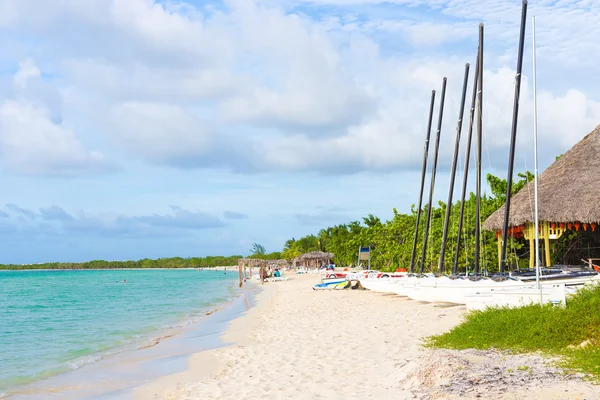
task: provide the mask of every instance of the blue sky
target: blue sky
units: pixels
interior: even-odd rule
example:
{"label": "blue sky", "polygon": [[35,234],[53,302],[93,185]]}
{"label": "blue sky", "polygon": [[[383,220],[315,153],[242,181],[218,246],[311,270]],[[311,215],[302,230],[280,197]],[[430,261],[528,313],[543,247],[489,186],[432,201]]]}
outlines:
{"label": "blue sky", "polygon": [[[474,64],[478,23],[486,23],[483,170],[504,176],[508,150],[520,11],[520,0],[260,0],[194,1],[108,0],[65,1],[5,0],[0,3],[0,175],[4,194],[0,206],[0,263],[19,263],[223,254],[247,254],[253,242],[261,243],[270,251],[280,250],[286,240],[373,214],[389,219],[394,207],[404,213],[417,201],[423,141],[431,89],[439,90],[443,75],[449,79],[441,142],[440,172],[436,181],[435,199],[445,199],[465,62]],[[567,1],[530,1],[529,14],[537,17],[540,165],[542,169],[600,123],[600,81],[596,78],[600,55],[600,4],[591,0]],[[531,20],[528,24],[516,165],[519,170],[532,169]]]}

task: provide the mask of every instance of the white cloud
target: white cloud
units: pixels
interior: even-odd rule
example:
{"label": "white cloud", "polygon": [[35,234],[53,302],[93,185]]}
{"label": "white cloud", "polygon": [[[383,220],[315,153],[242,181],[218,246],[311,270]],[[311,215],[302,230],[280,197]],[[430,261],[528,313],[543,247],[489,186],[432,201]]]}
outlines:
{"label": "white cloud", "polygon": [[60,124],[53,123],[47,110],[41,109],[28,104],[16,101],[6,101],[0,105],[0,150],[3,166],[17,173],[47,175],[77,175],[82,173],[103,171],[108,165],[102,153],[87,152],[71,131]]}
{"label": "white cloud", "polygon": [[212,136],[211,127],[202,121],[198,120],[190,113],[174,105],[163,103],[126,102],[114,108],[109,116],[114,130],[113,139],[116,143],[125,146],[129,151],[158,162],[170,159],[175,159],[193,154],[200,156],[204,155],[211,147]]}
{"label": "white cloud", "polygon": [[32,60],[26,60],[19,63],[19,70],[14,74],[13,81],[14,85],[20,89],[24,89],[32,78],[38,78],[41,76],[41,72]]}
{"label": "white cloud", "polygon": [[[285,2],[228,0],[222,11],[172,1],[168,6],[145,0],[42,3],[6,0],[2,6],[7,15],[0,24],[40,38],[40,48],[56,50],[44,62],[58,77],[53,83],[67,99],[70,113],[83,116],[99,131],[106,132],[114,147],[149,162],[189,167],[215,165],[248,172],[265,170],[350,172],[419,166],[431,88],[439,91],[442,75],[449,78],[442,142],[442,161],[447,162],[452,151],[464,62],[473,62],[478,19],[486,21],[485,120],[485,147],[491,154],[489,164],[502,164],[510,130],[512,90],[520,9],[518,3],[496,0],[484,3],[471,0],[422,2],[411,0],[379,1],[323,0],[291,3],[296,5],[305,3],[301,13]],[[555,66],[579,65],[595,44],[594,27],[579,37],[580,24],[596,21],[600,7],[590,2],[559,3],[542,1],[529,8],[539,16],[540,69],[549,70]],[[540,92],[540,121],[549,154],[572,144],[595,126],[600,116],[594,95],[575,87],[559,88],[547,85]],[[6,106],[15,120],[16,109],[35,117],[43,137],[62,137],[64,144],[54,151],[62,157],[70,151],[80,155],[74,159],[100,166],[103,157],[86,151],[73,133],[60,123],[61,108],[54,99],[35,104],[29,95],[26,103],[12,96]],[[375,7],[408,7],[412,11],[400,19],[369,17],[369,8],[353,9],[343,18],[336,14],[312,16],[306,7],[334,5],[341,9],[360,4]],[[524,147],[531,124],[531,97],[524,78],[519,139]],[[28,87],[30,80],[44,81],[35,65],[24,64],[15,79],[21,89]],[[398,31],[414,48],[389,46]]]}
{"label": "white cloud", "polygon": [[20,63],[19,69],[12,78],[12,85],[4,100],[0,102],[0,143],[1,163],[3,167],[17,173],[41,175],[75,175],[106,170],[108,165],[103,154],[96,152],[88,152],[70,129],[62,123],[60,113],[60,95],[41,81],[41,71],[31,59]]}

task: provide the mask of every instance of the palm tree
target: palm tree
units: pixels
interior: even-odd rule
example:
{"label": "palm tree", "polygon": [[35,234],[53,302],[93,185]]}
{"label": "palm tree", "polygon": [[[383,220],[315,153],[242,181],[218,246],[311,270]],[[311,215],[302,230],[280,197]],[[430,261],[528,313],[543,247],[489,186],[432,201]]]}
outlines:
{"label": "palm tree", "polygon": [[258,243],[253,243],[251,250],[253,258],[254,257],[261,257],[265,255],[266,254],[266,250],[265,247]]}

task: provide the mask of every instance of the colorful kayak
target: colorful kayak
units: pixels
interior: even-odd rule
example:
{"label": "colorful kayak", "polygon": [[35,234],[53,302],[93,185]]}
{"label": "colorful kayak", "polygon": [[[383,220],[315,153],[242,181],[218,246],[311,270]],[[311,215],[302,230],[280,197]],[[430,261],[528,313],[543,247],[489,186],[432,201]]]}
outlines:
{"label": "colorful kayak", "polygon": [[338,289],[336,290],[344,289],[350,286],[352,284],[344,278],[336,278],[334,279],[324,279],[322,283],[315,284],[313,287],[313,290],[325,290]]}

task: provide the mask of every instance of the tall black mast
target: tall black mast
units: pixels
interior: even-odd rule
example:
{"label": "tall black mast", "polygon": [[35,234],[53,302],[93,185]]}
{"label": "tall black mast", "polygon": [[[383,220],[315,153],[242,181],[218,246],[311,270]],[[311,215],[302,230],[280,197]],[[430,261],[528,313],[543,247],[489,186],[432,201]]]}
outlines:
{"label": "tall black mast", "polygon": [[521,23],[518,54],[514,102],[513,115],[509,156],[507,178],[506,200],[504,214],[504,220],[502,234],[502,241],[500,267],[500,274],[504,274],[506,263],[507,234],[508,229],[510,210],[513,171],[514,165],[514,157],[516,141],[520,93],[521,76],[522,68],[526,23],[527,7],[527,0],[523,0],[522,7]]}
{"label": "tall black mast", "polygon": [[436,139],[434,156],[430,189],[427,216],[424,235],[424,240],[422,250],[422,255],[420,267],[420,273],[423,274],[426,255],[427,253],[427,243],[430,221],[431,217],[433,196],[437,164],[442,121],[445,97],[447,79],[445,76],[443,79],[440,103],[438,124],[436,134]]}
{"label": "tall black mast", "polygon": [[424,148],[424,153],[422,165],[422,170],[421,183],[418,207],[417,216],[415,227],[413,246],[412,251],[410,265],[410,274],[414,273],[415,261],[415,257],[418,235],[421,213],[422,201],[425,182],[428,154],[433,115],[435,98],[435,90],[432,90],[430,107],[428,123],[425,143]]}
{"label": "tall black mast", "polygon": [[460,213],[458,227],[456,249],[453,267],[452,271],[452,275],[456,276],[458,272],[458,264],[463,221],[464,215],[464,209],[467,186],[470,157],[471,146],[476,102],[479,76],[479,50],[478,48],[474,80],[473,84],[472,99],[469,117],[469,124],[465,155],[465,161],[463,179],[463,183],[461,199]]}
{"label": "tall black mast", "polygon": [[439,261],[439,273],[444,274],[444,262],[450,214],[452,206],[452,202],[456,171],[456,168],[459,150],[462,127],[462,125],[468,82],[469,70],[470,66],[467,62],[465,66],[465,72],[461,102],[459,113],[459,117],[457,126],[455,144],[454,154],[452,163],[451,172],[449,191],[444,223],[441,249]]}
{"label": "tall black mast", "polygon": [[482,115],[483,93],[483,61],[484,39],[484,27],[483,23],[479,23],[479,47],[478,62],[479,66],[478,87],[478,99],[477,128],[477,143],[476,166],[476,205],[475,228],[474,268],[474,274],[475,276],[479,275],[479,262],[481,227],[480,218],[481,178],[482,139]]}

